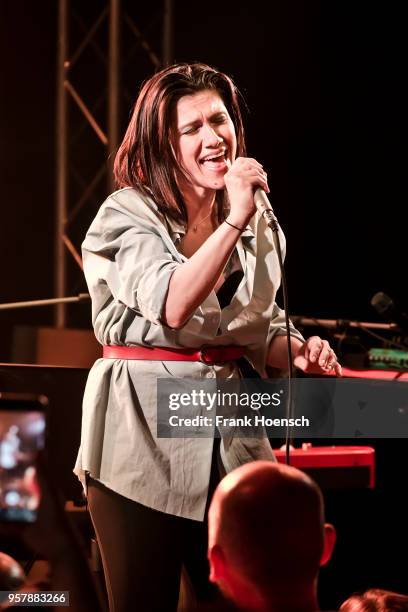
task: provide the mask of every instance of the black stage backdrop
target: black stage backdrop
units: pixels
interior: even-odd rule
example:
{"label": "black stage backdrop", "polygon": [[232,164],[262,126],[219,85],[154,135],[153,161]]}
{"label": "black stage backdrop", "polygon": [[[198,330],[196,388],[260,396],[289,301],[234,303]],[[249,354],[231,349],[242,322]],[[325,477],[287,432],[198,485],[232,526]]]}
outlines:
{"label": "black stage backdrop", "polygon": [[[226,0],[216,6],[179,1],[175,2],[175,60],[182,61],[200,60],[214,65],[234,76],[250,108],[246,118],[249,154],[259,159],[268,170],[275,209],[287,236],[287,267],[291,313],[324,317],[376,320],[369,302],[374,293],[381,289],[402,300],[407,292],[403,248],[407,225],[402,221],[405,196],[403,187],[405,44],[402,13],[395,4],[350,1],[260,2],[243,3]],[[1,148],[1,179],[0,254],[2,265],[1,302],[51,297],[53,293],[53,262],[55,182],[54,128],[57,1],[51,0],[3,0],[0,4]],[[52,309],[0,313],[0,362],[9,359],[12,324],[52,324]],[[74,306],[69,324],[89,327],[89,306]],[[132,59],[138,66],[147,60],[140,49]],[[75,282],[70,292],[85,290],[85,285]],[[132,82],[131,62],[124,78]],[[78,228],[79,243],[87,225]],[[133,82],[132,94],[138,90],[139,82]],[[122,114],[125,123],[131,103]],[[144,7],[137,3],[142,22]],[[124,0],[125,8],[135,3]]]}
{"label": "black stage backdrop", "polygon": [[[405,263],[406,227],[404,220],[403,158],[406,138],[405,117],[406,42],[403,4],[373,2],[366,0],[298,1],[197,3],[175,0],[175,61],[205,61],[233,75],[249,106],[246,122],[249,154],[260,160],[268,170],[274,206],[287,238],[287,269],[291,313],[322,317],[376,320],[369,301],[379,289],[405,302],[407,276]],[[57,0],[0,0],[0,102],[1,174],[0,247],[1,275],[0,302],[52,297],[55,200],[55,91]],[[346,494],[327,499],[329,517],[340,526],[341,536],[334,563],[323,572],[322,605],[335,606],[354,588],[374,586],[403,590],[405,572],[398,564],[397,550],[406,548],[407,532],[402,513],[403,482],[398,486],[398,474],[405,475],[400,442],[395,470],[390,469],[391,488],[374,494],[364,493],[364,501]],[[0,313],[0,362],[10,360],[13,325],[52,325],[52,310],[48,308]],[[69,324],[90,327],[90,308],[85,303],[69,310]],[[125,7],[140,10],[142,22],[148,9],[130,0],[122,0]],[[134,95],[141,83],[133,82],[130,66],[125,77]],[[87,289],[82,281],[71,286],[72,293]],[[147,63],[141,51],[133,56],[134,62]],[[393,457],[393,444],[388,440],[390,465]],[[130,102],[122,118],[125,124]],[[83,235],[87,228],[85,224],[78,231]]]}

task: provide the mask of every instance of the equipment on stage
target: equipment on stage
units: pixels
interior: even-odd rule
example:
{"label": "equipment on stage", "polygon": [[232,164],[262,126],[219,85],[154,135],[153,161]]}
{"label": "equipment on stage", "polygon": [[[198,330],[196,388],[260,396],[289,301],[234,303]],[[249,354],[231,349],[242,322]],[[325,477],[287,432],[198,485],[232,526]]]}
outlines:
{"label": "equipment on stage", "polygon": [[373,348],[368,351],[368,362],[370,366],[376,369],[395,370],[393,369],[408,370],[408,349],[407,351],[392,349],[387,349]]}
{"label": "equipment on stage", "polygon": [[384,319],[389,322],[396,324],[401,331],[407,333],[408,331],[408,315],[400,309],[388,295],[382,292],[378,292],[372,297],[371,304],[378,314]]}
{"label": "equipment on stage", "polygon": [[[357,446],[334,446],[314,447],[309,443],[303,443],[301,449],[290,449],[290,465],[304,471],[314,479],[322,489],[355,488],[375,488],[375,451],[373,447]],[[273,450],[279,463],[285,463],[285,450]]]}
{"label": "equipment on stage", "polygon": [[[339,319],[335,320],[323,319],[298,316],[291,316],[294,325],[301,328],[314,327],[313,333],[321,335],[325,333],[331,338],[341,364],[346,367],[356,370],[396,370],[400,372],[408,372],[408,338],[401,323],[406,315],[400,313],[400,317],[393,317],[391,323],[363,322]],[[387,304],[392,300],[385,295]],[[376,294],[376,296],[386,294]],[[338,348],[336,349],[336,340]]]}

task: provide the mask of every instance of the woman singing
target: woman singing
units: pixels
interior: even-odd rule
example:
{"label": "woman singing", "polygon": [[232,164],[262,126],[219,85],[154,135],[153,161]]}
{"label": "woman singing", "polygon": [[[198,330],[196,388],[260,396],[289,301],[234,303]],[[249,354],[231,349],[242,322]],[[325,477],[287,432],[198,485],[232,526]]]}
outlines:
{"label": "woman singing", "polygon": [[[257,160],[247,157],[237,90],[229,77],[204,64],[178,64],[166,68],[149,79],[141,89],[126,133],[115,160],[115,176],[119,190],[109,196],[100,209],[87,234],[83,246],[84,271],[92,300],[92,317],[96,337],[104,348],[104,357],[95,363],[88,378],[84,399],[81,445],[75,471],[87,487],[89,507],[101,551],[111,611],[122,612],[133,610],[176,610],[182,563],[186,566],[199,601],[211,597],[211,587],[207,580],[205,516],[208,500],[220,477],[218,468],[227,472],[241,464],[256,459],[275,460],[267,438],[221,440],[217,445],[212,438],[161,439],[156,436],[157,409],[156,386],[157,378],[240,378],[239,361],[244,357],[263,378],[266,366],[286,368],[287,354],[284,312],[274,303],[280,280],[278,261],[267,226],[254,207],[253,192],[257,186],[269,192],[266,172]],[[291,329],[294,364],[306,371],[342,373],[330,345],[316,336],[305,342],[295,327]]]}

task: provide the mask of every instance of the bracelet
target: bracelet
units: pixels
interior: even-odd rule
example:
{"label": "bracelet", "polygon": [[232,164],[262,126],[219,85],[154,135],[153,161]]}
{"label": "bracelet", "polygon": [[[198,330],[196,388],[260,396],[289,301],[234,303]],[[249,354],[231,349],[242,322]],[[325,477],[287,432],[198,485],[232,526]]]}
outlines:
{"label": "bracelet", "polygon": [[223,221],[232,227],[240,231],[241,232],[242,232],[246,229],[245,228],[241,228],[237,226],[236,226],[229,222],[226,219]]}

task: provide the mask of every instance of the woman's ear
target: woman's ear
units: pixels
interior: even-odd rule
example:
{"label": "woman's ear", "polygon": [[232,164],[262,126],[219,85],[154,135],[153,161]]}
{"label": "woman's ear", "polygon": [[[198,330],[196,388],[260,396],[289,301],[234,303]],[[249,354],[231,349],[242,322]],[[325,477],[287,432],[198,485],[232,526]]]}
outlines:
{"label": "woman's ear", "polygon": [[325,523],[324,528],[324,544],[323,551],[320,562],[320,566],[323,566],[328,563],[332,555],[334,547],[336,542],[337,536],[335,528],[331,523]]}

